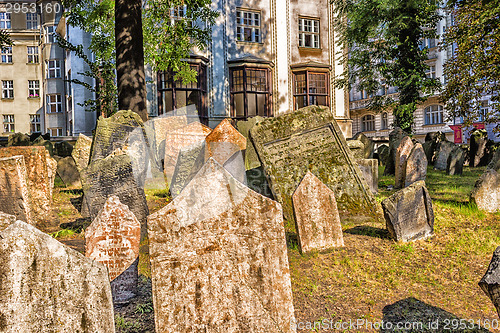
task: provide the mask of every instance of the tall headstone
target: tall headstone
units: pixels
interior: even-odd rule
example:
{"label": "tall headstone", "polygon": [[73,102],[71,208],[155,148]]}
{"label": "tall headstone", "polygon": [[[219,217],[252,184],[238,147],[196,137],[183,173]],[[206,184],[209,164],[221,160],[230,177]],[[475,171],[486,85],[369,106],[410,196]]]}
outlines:
{"label": "tall headstone", "polygon": [[363,152],[364,154],[363,158],[366,159],[372,159],[373,157],[374,152],[375,148],[375,144],[372,139],[368,138],[364,133],[360,132],[353,137],[354,140],[358,140],[362,142],[364,146]]}
{"label": "tall headstone", "polygon": [[53,192],[56,174],[57,174],[57,166],[58,164],[56,160],[50,156],[48,152],[46,150],[48,180],[49,184],[48,186],[50,202],[52,203],[53,199]]}
{"label": "tall headstone", "polygon": [[292,196],[298,239],[301,252],[319,251],[335,247],[343,247],[344,244],[341,224],[334,193],[314,175],[308,171]]}
{"label": "tall headstone", "polygon": [[191,180],[202,167],[205,162],[205,141],[200,141],[189,146],[181,148],[176,163],[170,186],[170,192],[174,199]]}
{"label": "tall headstone", "polygon": [[246,138],[233,127],[227,118],[219,123],[210,134],[209,133],[205,139],[206,145],[206,157],[212,157],[221,164],[223,164],[232,156],[239,151],[244,151],[246,148],[247,142]]}
{"label": "tall headstone", "polygon": [[410,241],[427,238],[433,234],[434,218],[434,214],[432,205],[432,201],[423,181],[418,181],[402,189],[386,199],[382,201],[382,206],[384,213],[387,228],[391,237],[397,241],[401,241],[405,242]]}
{"label": "tall headstone", "polygon": [[161,164],[161,160],[163,160],[165,155],[165,141],[167,134],[177,129],[186,126],[188,123],[188,118],[184,115],[178,116],[168,115],[166,116],[160,116],[149,120],[145,123],[146,131],[148,134],[148,140],[153,143],[151,145],[154,151],[153,150],[151,154],[155,159],[157,166],[163,168]]}
{"label": "tall headstone", "polygon": [[447,141],[441,141],[438,145],[437,151],[436,152],[436,156],[434,164],[434,168],[438,170],[446,170],[447,164],[448,159],[449,155],[456,145],[454,143]]}
{"label": "tall headstone", "polygon": [[16,216],[4,213],[5,212],[0,211],[0,232],[2,231],[12,224],[16,222]]}
{"label": "tall headstone", "polygon": [[446,171],[448,175],[462,175],[465,158],[465,153],[463,149],[459,146],[457,145],[450,153],[448,158]]}
{"label": "tall headstone", "polygon": [[414,146],[414,145],[410,137],[406,136],[401,140],[400,144],[396,150],[395,169],[395,188],[403,188],[405,185],[405,181],[407,162],[409,156]]}
{"label": "tall headstone", "polygon": [[249,170],[257,168],[261,166],[261,164],[252,141],[250,139],[250,129],[258,123],[265,119],[265,118],[259,116],[255,116],[245,121],[242,120],[237,122],[236,125],[237,130],[247,139],[247,144],[245,154],[245,164],[246,170]]}
{"label": "tall headstone", "polygon": [[0,285],[0,320],[2,332],[10,333],[31,332],[41,333],[58,332],[115,332],[113,304],[107,270],[104,266],[67,247],[48,235],[20,220],[0,232],[0,276],[2,281]]}
{"label": "tall headstone", "polygon": [[373,194],[378,194],[378,181],[379,177],[378,172],[378,159],[357,159],[356,162],[360,170],[370,189]]}
{"label": "tall headstone", "polygon": [[345,140],[331,112],[327,107],[311,106],[292,112],[283,114],[273,118],[268,118],[258,124],[251,129],[250,133],[260,159],[264,166],[265,172],[274,196],[278,202],[282,204],[285,216],[289,221],[293,222],[293,213],[291,196],[308,170],[314,174],[326,185],[334,191],[341,217],[354,217],[359,220],[362,216],[372,218],[376,215],[374,198],[369,188],[352,156]]}
{"label": "tall headstone", "polygon": [[148,224],[156,332],[184,332],[201,331],[209,333],[222,332],[293,332],[294,311],[285,237],[281,208],[279,204],[254,192],[236,180],[216,161],[210,159],[180,194],[164,208],[148,217]]}
{"label": "tall headstone", "polygon": [[57,163],[57,174],[61,179],[67,187],[77,187],[81,186],[80,177],[76,164],[73,157],[69,156],[60,159]]}
{"label": "tall headstone", "polygon": [[435,158],[437,158],[436,153],[439,143],[443,141],[447,141],[445,134],[440,131],[436,131],[438,132],[430,132],[426,134],[425,141],[423,145],[423,148],[425,152],[428,162],[430,165],[434,165]]}
{"label": "tall headstone", "polygon": [[406,162],[405,175],[404,186],[406,187],[410,185],[415,182],[426,179],[427,169],[428,164],[425,152],[421,144],[420,143],[416,143],[410,153]]}
{"label": "tall headstone", "polygon": [[122,303],[127,301],[137,295],[139,246],[140,242],[141,224],[127,206],[121,203],[118,197],[113,195],[109,197],[104,206],[94,221],[89,225],[85,231],[86,251],[86,257],[90,258],[105,265],[108,269],[114,303]]}
{"label": "tall headstone", "polygon": [[490,299],[493,303],[497,311],[497,313],[500,317],[500,247],[497,247],[494,252],[487,271],[479,283],[480,287]]}
{"label": "tall headstone", "polygon": [[472,167],[483,166],[488,163],[487,158],[485,158],[487,142],[488,142],[488,136],[486,130],[476,130],[471,133],[470,139],[469,162],[469,166]]}
{"label": "tall headstone", "polygon": [[28,178],[24,161],[24,157],[22,156],[16,156],[0,158],[0,211],[14,216],[18,219],[31,224],[35,223],[32,215],[31,200],[28,182]]}
{"label": "tall headstone", "polygon": [[395,175],[396,151],[399,146],[401,141],[406,135],[401,128],[398,127],[389,133],[389,156],[387,160],[386,167],[383,175]]}
{"label": "tall headstone", "polygon": [[79,172],[88,166],[90,159],[90,155],[92,143],[92,139],[80,133],[71,155],[75,161],[77,168]]}

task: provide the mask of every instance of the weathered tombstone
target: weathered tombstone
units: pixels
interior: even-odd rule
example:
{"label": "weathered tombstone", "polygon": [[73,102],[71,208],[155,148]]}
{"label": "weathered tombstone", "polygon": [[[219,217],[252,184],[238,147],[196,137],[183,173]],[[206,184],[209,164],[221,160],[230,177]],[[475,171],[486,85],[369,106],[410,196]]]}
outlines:
{"label": "weathered tombstone", "polygon": [[313,251],[319,251],[335,247],[343,247],[344,244],[341,224],[334,193],[314,175],[308,171],[292,196],[293,205],[298,239],[301,253]]}
{"label": "weathered tombstone", "polygon": [[354,140],[358,140],[362,142],[364,145],[364,154],[363,158],[366,159],[372,159],[373,157],[374,152],[375,148],[375,144],[372,139],[368,138],[366,135],[361,132],[358,132],[353,138]]}
{"label": "weathered tombstone", "polygon": [[363,217],[372,218],[377,216],[374,198],[369,188],[352,156],[345,140],[331,112],[327,107],[317,106],[311,106],[271,118],[267,118],[252,128],[250,133],[260,159],[263,165],[275,199],[282,204],[285,216],[289,221],[293,223],[293,211],[291,199],[292,194],[308,170],[315,174],[326,185],[334,191],[338,206],[340,215],[345,222],[349,218],[354,218],[358,220]]}
{"label": "weathered tombstone", "polygon": [[180,149],[170,186],[170,193],[174,198],[181,193],[182,190],[191,180],[202,167],[205,162],[205,143],[203,140],[186,147]]}
{"label": "weathered tombstone", "polygon": [[469,162],[469,166],[472,167],[483,166],[487,164],[484,157],[485,157],[486,147],[488,140],[488,138],[486,130],[474,130],[471,134],[470,139]]}
{"label": "weathered tombstone", "polygon": [[126,302],[137,295],[139,246],[140,242],[141,224],[127,206],[121,203],[118,197],[113,195],[108,198],[104,206],[95,219],[85,230],[86,256],[105,265],[108,268],[114,304]]}
{"label": "weathered tombstone", "polygon": [[30,138],[26,134],[20,133],[15,133],[8,136],[8,141],[7,145],[8,147],[15,146],[29,146],[30,144]]}
{"label": "weathered tombstone", "polygon": [[40,136],[30,145],[35,146],[44,146],[49,153],[51,157],[52,156],[54,155],[54,151],[53,144],[48,140],[43,139],[43,138],[44,137]]}
{"label": "weathered tombstone", "polygon": [[271,190],[264,171],[263,167],[262,166],[252,169],[246,171],[246,176],[247,186],[254,191],[262,195],[274,200],[274,197]]}
{"label": "weathered tombstone", "polygon": [[82,171],[81,178],[85,201],[84,204],[87,204],[90,217],[94,220],[110,195],[116,195],[123,204],[127,205],[141,223],[143,227],[143,236],[145,232],[146,219],[148,214],[148,209],[144,191],[137,183],[134,176],[131,158],[127,154],[111,156],[90,163],[88,167]]}
{"label": "weathered tombstone", "polygon": [[212,157],[221,164],[223,164],[232,156],[239,151],[245,150],[247,142],[246,138],[233,127],[227,118],[219,123],[210,134],[207,135],[205,139],[206,145],[206,158]]}
{"label": "weathered tombstone", "polygon": [[75,161],[78,171],[80,172],[88,166],[90,160],[90,156],[92,141],[92,139],[80,133],[78,139],[72,151],[72,156]]}
{"label": "weathered tombstone", "polygon": [[371,191],[374,194],[378,193],[378,159],[357,159],[356,161],[359,168]]}
{"label": "weathered tombstone", "polygon": [[0,211],[0,232],[2,231],[15,222],[16,222],[16,216],[4,213],[5,212]]}
{"label": "weathered tombstone", "polygon": [[406,134],[404,132],[401,128],[398,127],[389,133],[389,156],[386,163],[386,167],[384,171],[384,175],[395,175],[396,151],[399,146],[401,141]]}
{"label": "weathered tombstone", "polygon": [[210,128],[198,122],[193,122],[185,126],[171,132],[167,133],[165,140],[164,172],[168,182],[170,183],[177,163],[177,159],[180,149],[205,140],[205,137],[212,132]]}
{"label": "weathered tombstone", "polygon": [[281,208],[279,204],[254,192],[236,180],[216,161],[210,159],[180,194],[164,208],[148,217],[148,224],[156,332],[181,332],[201,331],[209,333],[222,332],[295,332],[291,324],[295,319],[284,229]]}
{"label": "weathered tombstone", "polygon": [[54,145],[54,155],[56,155],[62,157],[68,157],[72,155],[73,146],[68,142],[67,141],[63,141],[61,142],[56,142]]}
{"label": "weathered tombstone", "polygon": [[364,157],[364,144],[359,140],[348,140],[346,141],[347,145],[351,151],[352,155],[355,159],[363,159]]}
{"label": "weathered tombstone", "polygon": [[224,164],[223,167],[237,180],[242,183],[246,185],[247,183],[246,178],[245,161],[243,155],[243,151],[239,150],[234,153]]}
{"label": "weathered tombstone", "polygon": [[428,163],[424,149],[420,143],[416,143],[410,153],[406,162],[404,185],[406,187],[417,181],[424,180],[425,182],[426,176]]}
{"label": "weathered tombstone", "polygon": [[387,145],[383,144],[384,145],[380,145],[377,149],[378,159],[380,164],[385,166],[389,157],[389,148]]}
{"label": "weathered tombstone", "polygon": [[3,158],[0,158],[0,211],[14,216],[18,219],[31,224],[35,223],[32,214],[32,208],[26,169],[23,155]]}
{"label": "weathered tombstone", "polygon": [[463,149],[459,146],[457,145],[450,153],[448,158],[446,172],[449,175],[462,175],[465,157],[465,153]]}
{"label": "weathered tombstone", "polygon": [[78,170],[73,158],[70,156],[58,160],[57,165],[57,173],[61,179],[67,187],[77,187],[81,186],[80,177]]}
{"label": "weathered tombstone", "polygon": [[475,203],[479,209],[484,210],[488,212],[496,212],[500,211],[500,175],[499,171],[492,169],[487,168],[485,171],[477,181],[473,190],[471,194],[471,201]]}
{"label": "weathered tombstone", "polygon": [[382,206],[384,213],[387,228],[391,237],[398,241],[404,242],[427,238],[433,234],[434,216],[431,198],[425,186],[425,181],[418,181],[402,189],[386,199],[382,201]]}
{"label": "weathered tombstone", "polygon": [[447,141],[441,141],[438,145],[437,151],[436,152],[436,156],[434,164],[434,168],[438,170],[446,170],[448,157],[451,152],[455,147],[456,146],[454,143]]}
{"label": "weathered tombstone", "polygon": [[489,169],[493,169],[499,171],[500,169],[500,149],[498,149],[493,155],[491,160],[488,166]]}
{"label": "weathered tombstone", "polygon": [[151,145],[154,150],[151,155],[155,158],[157,166],[163,168],[161,165],[161,160],[163,160],[165,155],[165,141],[167,134],[179,128],[181,128],[187,125],[187,118],[185,115],[179,116],[174,116],[169,115],[165,116],[160,116],[147,121],[145,124],[146,132],[151,133],[148,137],[149,141],[153,143]]}
{"label": "weathered tombstone", "polygon": [[246,170],[249,170],[257,168],[261,166],[261,163],[255,150],[253,143],[250,139],[249,133],[250,129],[258,123],[265,119],[259,116],[254,116],[256,117],[249,118],[245,121],[242,120],[237,122],[236,125],[237,130],[247,139],[247,144],[245,154],[245,164]]}
{"label": "weathered tombstone", "polygon": [[0,158],[20,155],[24,156],[24,162],[26,166],[29,192],[31,196],[31,211],[32,217],[37,223],[42,222],[46,222],[51,212],[52,196],[53,180],[55,176],[55,169],[52,175],[53,162],[44,147],[38,146],[31,146],[27,147],[14,147],[0,148]]}
{"label": "weathered tombstone", "polygon": [[400,144],[396,150],[395,169],[395,188],[403,188],[405,185],[405,181],[407,162],[409,156],[414,146],[414,145],[410,137],[406,136],[401,140]]}
{"label": "weathered tombstone", "polygon": [[500,317],[500,247],[497,247],[494,252],[487,271],[479,283],[480,287],[490,299],[493,303],[497,311],[497,313]]}
{"label": "weathered tombstone", "polygon": [[436,153],[438,148],[439,143],[443,141],[447,141],[445,134],[440,131],[436,131],[438,132],[430,132],[426,134],[425,141],[423,145],[423,148],[425,152],[427,158],[428,164],[433,165],[436,157]]}
{"label": "weathered tombstone", "polygon": [[52,332],[115,332],[112,298],[107,270],[103,265],[92,260],[73,250],[32,226],[19,220],[0,232],[0,275],[2,279],[0,286],[0,313],[2,332],[14,333],[27,332],[47,333]]}

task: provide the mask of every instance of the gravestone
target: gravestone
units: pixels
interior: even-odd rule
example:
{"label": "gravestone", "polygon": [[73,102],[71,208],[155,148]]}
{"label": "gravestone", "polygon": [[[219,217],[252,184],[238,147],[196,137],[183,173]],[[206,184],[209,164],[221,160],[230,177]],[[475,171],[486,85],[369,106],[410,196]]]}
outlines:
{"label": "gravestone", "polygon": [[35,140],[33,142],[31,145],[34,146],[44,146],[49,153],[51,157],[52,156],[54,155],[54,151],[53,144],[48,140],[43,139],[42,135]]}
{"label": "gravestone", "polygon": [[[135,129],[139,128],[143,131],[144,127],[141,117],[137,113],[129,110],[126,111],[122,110],[107,118],[100,117],[96,127],[90,155],[90,161],[95,161],[99,159],[103,159],[117,150],[125,150],[128,144],[129,138],[131,134]],[[147,146],[143,148],[147,151]]]}
{"label": "gravestone", "polygon": [[258,123],[265,119],[265,118],[258,116],[254,116],[256,117],[249,118],[245,121],[242,120],[237,122],[236,125],[237,130],[245,137],[247,141],[247,145],[245,153],[245,164],[246,170],[249,170],[257,168],[261,166],[261,164],[252,141],[251,142],[249,131],[250,133],[250,129]]}
{"label": "gravestone", "polygon": [[66,141],[61,141],[63,142],[56,142],[54,145],[54,155],[56,155],[62,157],[68,157],[72,156],[72,153],[73,147],[70,143]]}
{"label": "gravestone", "polygon": [[352,155],[355,159],[363,159],[364,157],[364,144],[359,140],[347,140],[347,145],[351,151]]}
{"label": "gravestone", "polygon": [[449,155],[456,145],[454,143],[447,141],[441,141],[438,145],[437,151],[436,152],[436,156],[434,164],[434,168],[438,170],[446,170],[447,164],[448,159]]}
{"label": "gravestone", "polygon": [[43,333],[62,332],[115,332],[113,304],[107,270],[103,265],[90,259],[62,244],[50,236],[23,222],[18,221],[0,232],[0,276],[3,280],[0,284],[0,315],[2,332],[12,333],[31,332]]}
{"label": "gravestone", "polygon": [[16,146],[29,146],[30,144],[30,138],[26,134],[20,133],[13,133],[15,134],[11,134],[8,136],[8,140],[7,147]]}
{"label": "gravestone", "polygon": [[148,213],[147,203],[143,189],[139,187],[134,177],[132,162],[128,155],[122,155],[110,156],[90,163],[88,167],[82,171],[81,178],[85,201],[91,220],[95,219],[109,197],[115,195],[119,198],[120,202],[128,206],[142,225],[144,236],[145,230],[146,220]]}
{"label": "gravestone", "polygon": [[80,172],[89,165],[90,158],[90,154],[92,142],[92,139],[80,133],[77,141],[72,152],[72,156],[75,161],[78,171]]}
{"label": "gravestone", "polygon": [[389,156],[386,163],[386,167],[384,171],[384,175],[394,175],[395,173],[396,153],[401,141],[406,135],[402,129],[397,127],[392,131],[390,132],[389,137]]}
{"label": "gravestone", "polygon": [[203,140],[186,147],[180,149],[170,186],[170,193],[174,199],[192,179],[205,163],[205,143]]}
{"label": "gravestone", "polygon": [[378,158],[380,165],[384,165],[385,166],[389,157],[389,148],[387,145],[383,144],[384,145],[380,145],[377,149]]}
{"label": "gravestone", "polygon": [[246,138],[233,127],[227,118],[219,123],[210,134],[207,135],[205,139],[206,145],[206,158],[213,157],[218,162],[223,165],[229,158],[239,151],[244,151],[246,148],[247,142]]}
{"label": "gravestone", "polygon": [[32,215],[32,207],[26,168],[24,161],[24,157],[22,156],[16,156],[0,158],[0,211],[7,214],[13,215],[18,219],[30,224],[34,224],[34,218]]}
{"label": "gravestone", "polygon": [[5,212],[0,211],[0,232],[2,231],[15,222],[16,222],[16,216],[4,213]]}
{"label": "gravestone", "polygon": [[0,158],[20,155],[24,156],[24,162],[26,166],[28,185],[31,203],[31,211],[32,217],[37,223],[42,222],[47,222],[50,216],[52,200],[52,191],[55,174],[55,170],[52,170],[53,166],[53,162],[44,147],[36,146],[30,146],[28,147],[14,147],[0,148]]}
{"label": "gravestone", "polygon": [[363,158],[366,159],[372,159],[373,157],[374,152],[375,148],[375,144],[372,139],[368,138],[364,133],[360,132],[358,132],[353,138],[354,140],[358,140],[362,142],[364,146],[363,150],[364,154]]}
{"label": "gravestone", "polygon": [[378,194],[378,159],[357,159],[356,161],[359,168],[370,189],[373,194]]}
{"label": "gravestone", "polygon": [[236,180],[216,161],[210,159],[180,194],[164,208],[148,217],[148,225],[156,332],[188,332],[201,331],[209,333],[222,332],[296,332],[289,324],[295,320],[284,227],[281,208],[279,204],[254,192]]}
{"label": "gravestone", "polygon": [[108,269],[113,299],[114,304],[126,302],[137,295],[139,247],[140,243],[141,224],[127,206],[121,203],[118,197],[113,195],[109,197],[104,206],[94,221],[85,229],[86,257],[90,258],[105,265]]}
{"label": "gravestone", "polygon": [[500,268],[499,270],[500,262],[500,247],[497,247],[494,252],[488,268],[485,274],[479,283],[480,287],[493,303],[497,311],[497,313],[500,317]]}
{"label": "gravestone", "polygon": [[434,165],[435,158],[437,157],[436,154],[439,143],[443,141],[447,141],[445,134],[440,131],[436,131],[438,132],[430,132],[426,134],[425,141],[423,145],[423,148],[425,152],[427,159],[427,160],[430,165]]}
{"label": "gravestone", "polygon": [[488,136],[486,130],[476,130],[471,133],[470,139],[469,162],[469,167],[474,167],[483,166],[487,164],[487,157],[485,158],[487,142],[488,142]]}
{"label": "gravestone", "polygon": [[205,140],[205,137],[212,132],[210,128],[198,122],[193,122],[185,126],[171,132],[167,133],[165,140],[164,172],[168,182],[170,184],[175,168],[180,149]]}
{"label": "gravestone", "polygon": [[57,173],[61,179],[67,187],[77,187],[81,186],[80,177],[77,167],[74,160],[71,156],[60,159],[57,163]]}
{"label": "gravestone", "polygon": [[246,177],[245,162],[243,155],[243,151],[238,150],[223,164],[223,167],[237,180],[241,183],[247,185]]}
{"label": "gravestone", "polygon": [[256,168],[252,169],[246,171],[246,176],[247,186],[254,191],[262,195],[274,200],[274,198],[262,165]]}
{"label": "gravestone", "polygon": [[172,116],[168,115],[166,116],[160,116],[149,120],[145,123],[146,131],[148,133],[148,138],[153,144],[151,145],[154,150],[151,155],[155,158],[157,166],[163,168],[161,164],[161,160],[163,160],[165,155],[165,141],[167,134],[179,128],[183,127],[187,125],[187,118],[185,115],[181,116]]}
{"label": "gravestone", "polygon": [[500,149],[498,149],[493,155],[491,160],[488,166],[489,169],[493,169],[499,171],[500,171]]}
{"label": "gravestone", "polygon": [[293,213],[291,196],[308,170],[314,174],[335,193],[340,215],[343,219],[348,218],[376,217],[375,202],[369,188],[352,156],[345,140],[333,116],[327,107],[311,106],[271,118],[267,118],[253,127],[250,132],[258,154],[263,166],[274,196],[278,202],[282,203],[285,218],[293,223]]}
{"label": "gravestone", "polygon": [[471,194],[471,201],[475,203],[479,209],[489,212],[496,212],[500,211],[500,175],[499,171],[492,169],[487,168],[481,176],[476,182],[475,186]]}
{"label": "gravestone", "polygon": [[313,251],[319,251],[335,247],[343,247],[344,244],[341,224],[334,193],[314,175],[308,171],[292,196],[293,205],[296,224],[296,229],[301,253]]}
{"label": "gravestone", "polygon": [[465,157],[465,153],[463,149],[459,146],[457,145],[450,153],[448,158],[446,172],[449,175],[462,175]]}
{"label": "gravestone", "polygon": [[407,161],[410,154],[414,146],[414,145],[410,137],[406,136],[401,141],[396,151],[395,168],[395,188],[402,188],[405,186],[405,182],[407,165]]}
{"label": "gravestone", "polygon": [[425,181],[426,177],[428,163],[424,149],[420,143],[416,143],[410,153],[406,162],[405,175],[404,186],[407,187],[413,183],[421,180]]}
{"label": "gravestone", "polygon": [[386,199],[382,201],[382,207],[384,211],[384,215],[386,220],[386,226],[391,237],[397,241],[401,241],[405,242],[427,238],[433,234],[434,216],[431,198],[425,186],[425,181],[418,181],[398,191]]}

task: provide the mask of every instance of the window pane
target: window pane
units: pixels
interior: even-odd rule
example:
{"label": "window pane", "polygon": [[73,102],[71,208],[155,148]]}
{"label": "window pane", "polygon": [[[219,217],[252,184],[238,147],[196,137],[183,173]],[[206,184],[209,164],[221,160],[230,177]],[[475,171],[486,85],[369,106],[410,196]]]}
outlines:
{"label": "window pane", "polygon": [[176,101],[175,101],[176,103],[175,108],[179,108],[183,107],[187,105],[187,92],[185,91],[179,91],[177,90],[175,95]]}
{"label": "window pane", "polygon": [[249,117],[257,115],[257,94],[255,94],[249,93],[248,95],[247,93],[248,101],[248,114],[247,116]]}
{"label": "window pane", "polygon": [[235,116],[238,117],[244,117],[244,94],[240,93],[241,94],[234,94],[234,104]]}
{"label": "window pane", "polygon": [[262,116],[267,116],[266,111],[266,95],[262,94],[258,94],[257,97],[257,105],[258,109],[257,111],[257,115]]}
{"label": "window pane", "polygon": [[298,109],[302,108],[306,106],[307,106],[306,101],[306,96],[296,96],[295,101],[296,101],[296,105],[295,108]]}
{"label": "window pane", "polygon": [[163,107],[163,112],[165,113],[173,110],[173,104],[172,91],[164,91],[163,93],[162,91]]}

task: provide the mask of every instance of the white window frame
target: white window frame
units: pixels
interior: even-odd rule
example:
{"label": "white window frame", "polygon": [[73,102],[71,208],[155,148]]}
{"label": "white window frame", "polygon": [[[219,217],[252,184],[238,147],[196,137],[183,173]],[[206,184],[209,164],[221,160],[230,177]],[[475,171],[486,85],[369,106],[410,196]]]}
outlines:
{"label": "white window frame", "polygon": [[7,115],[3,115],[3,129],[4,133],[15,133],[15,118],[13,114],[9,114]]}
{"label": "white window frame", "polygon": [[361,118],[362,132],[375,131],[375,116],[371,114],[366,114],[368,115],[365,115]]}
{"label": "white window frame", "polygon": [[29,30],[34,30],[38,29],[39,25],[38,24],[38,14],[36,13],[32,13],[28,12],[30,13],[26,13],[26,28]]}
{"label": "white window frame", "polygon": [[41,119],[40,114],[30,114],[30,133],[37,133],[41,132]]}
{"label": "white window frame", "polygon": [[0,12],[0,29],[11,29],[11,14],[9,13],[4,12]]}
{"label": "white window frame", "polygon": [[[298,26],[299,34],[299,47],[319,49],[321,47],[320,40],[320,20],[318,19],[299,17],[299,28]],[[311,43],[310,45],[306,45],[306,40],[309,35]]]}
{"label": "white window frame", "polygon": [[236,16],[236,38],[238,42],[262,43],[261,32],[262,32],[261,28],[262,16],[261,11],[256,11],[244,9],[237,9]]}
{"label": "white window frame", "polygon": [[27,46],[27,60],[29,64],[35,64],[39,63],[39,59],[38,46]]}
{"label": "white window frame", "polygon": [[481,102],[481,107],[479,112],[478,121],[480,122],[484,122],[488,117],[488,113],[490,110],[490,108],[487,100]]}
{"label": "white window frame", "polygon": [[[48,132],[50,133],[51,137],[58,137],[63,136],[63,129],[61,127],[57,127],[55,128],[48,128]],[[55,135],[54,133],[55,130]]]}
{"label": "white window frame", "polygon": [[61,78],[61,62],[62,61],[53,59],[54,60],[47,60],[47,79],[54,78]]}
{"label": "white window frame", "polygon": [[1,62],[4,63],[13,63],[12,48],[12,46],[6,46],[1,49]]}
{"label": "white window frame", "polygon": [[437,79],[436,78],[436,64],[432,64],[427,66],[429,67],[426,69],[426,74],[427,78]]}
{"label": "white window frame", "polygon": [[14,89],[13,80],[3,80],[2,83],[2,98],[5,99],[13,99],[14,97]]}
{"label": "white window frame", "polygon": [[38,80],[28,80],[28,97],[31,98],[39,98],[40,96],[40,81]]}
{"label": "white window frame", "polygon": [[55,43],[55,37],[57,26],[55,25],[47,25],[49,26],[45,26],[45,43]]}
{"label": "white window frame", "polygon": [[442,105],[434,104],[436,105],[431,105],[425,108],[424,111],[425,121],[425,125],[428,125],[443,124],[444,114],[443,107]]}
{"label": "white window frame", "polygon": [[61,113],[62,111],[62,95],[60,94],[47,94],[46,97],[46,107],[47,113]]}
{"label": "white window frame", "polygon": [[387,112],[383,112],[381,116],[381,129],[388,129],[388,114]]}

